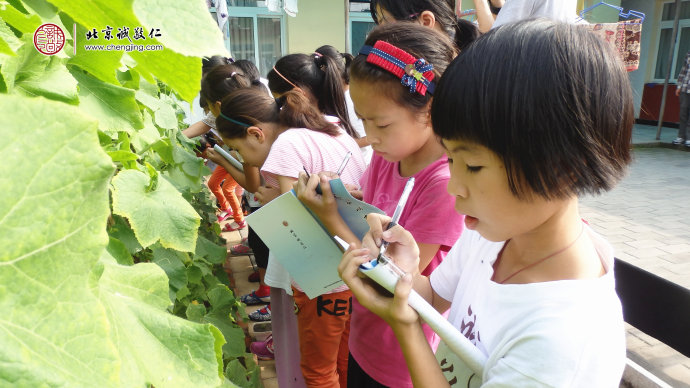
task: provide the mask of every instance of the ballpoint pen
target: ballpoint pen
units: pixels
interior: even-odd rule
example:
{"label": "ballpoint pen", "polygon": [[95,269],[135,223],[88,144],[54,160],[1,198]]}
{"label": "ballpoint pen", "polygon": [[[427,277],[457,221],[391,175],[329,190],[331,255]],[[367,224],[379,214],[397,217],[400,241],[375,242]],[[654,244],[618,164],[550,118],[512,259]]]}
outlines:
{"label": "ballpoint pen", "polygon": [[[392,218],[386,229],[387,230],[397,225],[397,223],[405,206],[414,185],[415,177],[410,177],[407,182],[403,190],[403,192],[394,211]],[[382,242],[380,251],[376,259],[381,263],[385,263],[390,261],[385,255],[386,250],[388,246],[388,242],[384,240]]]}

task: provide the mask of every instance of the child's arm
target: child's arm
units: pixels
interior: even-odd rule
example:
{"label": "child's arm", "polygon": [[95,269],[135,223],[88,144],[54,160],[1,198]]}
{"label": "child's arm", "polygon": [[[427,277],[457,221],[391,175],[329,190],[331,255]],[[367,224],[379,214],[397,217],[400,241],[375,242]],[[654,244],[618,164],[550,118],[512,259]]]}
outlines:
{"label": "child's arm", "polygon": [[193,138],[205,134],[212,128],[206,124],[202,121],[198,121],[186,129],[181,132],[188,138]]}
{"label": "child's arm", "polygon": [[494,19],[489,6],[487,0],[474,0],[474,6],[475,6],[478,28],[481,33],[485,33],[489,31],[493,25]]}
{"label": "child's arm", "polygon": [[[337,204],[331,190],[328,173],[312,174],[308,179],[306,173],[300,173],[299,178],[293,186],[299,200],[307,206],[319,219],[331,235],[339,237],[348,242],[360,241],[350,229],[338,212],[337,208]],[[315,190],[319,184],[321,188],[322,194],[318,194]]]}
{"label": "child's arm", "polygon": [[263,205],[268,203],[279,196],[291,190],[294,183],[296,179],[291,177],[285,176],[276,175],[272,174],[277,180],[279,184],[279,187],[262,186],[258,188],[255,195],[257,200]]}
{"label": "child's arm", "polygon": [[419,256],[419,263],[418,267],[420,272],[424,270],[429,264],[435,256],[438,251],[440,247],[440,244],[434,244],[418,243],[419,251],[420,251]]}
{"label": "child's arm", "polygon": [[[392,328],[400,345],[415,387],[447,387],[448,383],[443,374],[422,329],[418,314],[406,303],[414,282],[414,289],[421,295],[433,293],[427,277],[417,274],[413,282],[413,275],[407,274],[396,284],[394,297],[383,296],[370,279],[364,277],[359,271],[359,265],[371,260],[377,249],[373,253],[368,249],[355,249],[351,247],[346,252],[338,268],[340,275],[360,303],[386,321]],[[391,252],[392,243],[386,252]],[[442,299],[432,296],[431,299]]]}

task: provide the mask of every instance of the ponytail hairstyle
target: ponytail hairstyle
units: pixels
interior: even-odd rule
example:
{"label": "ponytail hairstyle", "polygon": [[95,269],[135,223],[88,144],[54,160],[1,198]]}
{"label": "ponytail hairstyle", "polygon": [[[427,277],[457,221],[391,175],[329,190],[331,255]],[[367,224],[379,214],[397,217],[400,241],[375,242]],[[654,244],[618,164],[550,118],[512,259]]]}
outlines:
{"label": "ponytail hairstyle", "polygon": [[246,76],[252,85],[252,86],[261,84],[260,78],[260,74],[258,69],[254,63],[250,61],[245,59],[241,59],[234,62],[234,66],[240,69],[242,73]]}
{"label": "ponytail hairstyle", "polygon": [[207,102],[213,103],[221,100],[232,91],[242,88],[246,88],[251,86],[251,82],[238,67],[233,64],[227,65],[217,66],[213,68],[202,78],[201,85],[201,99]]}
{"label": "ponytail hairstyle", "polygon": [[279,98],[275,99],[262,90],[255,88],[242,88],[234,91],[222,99],[220,115],[216,119],[216,128],[223,138],[234,139],[247,137],[247,128],[251,126],[258,126],[262,123],[271,123],[283,125],[292,128],[305,128],[319,132],[325,133],[331,136],[336,136],[340,133],[338,127],[325,119],[321,113],[311,104],[303,93],[292,90],[287,92]]}
{"label": "ponytail hairstyle", "polygon": [[290,54],[279,59],[267,76],[270,90],[275,94],[281,95],[297,87],[307,90],[316,98],[319,110],[324,114],[335,116],[340,120],[340,124],[351,137],[355,138],[359,137],[351,124],[345,100],[342,75],[337,63],[332,57],[315,53],[311,55],[301,54]]}
{"label": "ponytail hairstyle", "polygon": [[[449,37],[439,32],[415,23],[392,23],[378,26],[369,33],[365,42],[365,46],[373,46],[379,41],[388,43],[418,59],[422,59],[428,64],[432,65],[433,81],[437,83],[445,70],[456,55],[456,49]],[[399,105],[418,113],[426,112],[432,97],[430,90],[423,94],[416,92],[410,92],[410,88],[402,83],[400,77],[377,65],[367,61],[368,56],[361,54],[354,59],[350,68],[351,79],[364,83],[381,85],[380,90]]]}
{"label": "ponytail hairstyle", "polygon": [[333,58],[338,67],[342,77],[344,83],[349,85],[349,68],[353,59],[354,59],[353,55],[348,53],[341,53],[334,47],[330,45],[323,45],[315,50],[315,54],[316,53]]}
{"label": "ponytail hairstyle", "polygon": [[202,76],[207,74],[211,69],[215,67],[233,63],[234,62],[232,58],[228,58],[221,56],[217,55],[215,56],[202,58]]}
{"label": "ponytail hairstyle", "polygon": [[453,0],[371,0],[370,11],[372,18],[376,24],[380,24],[385,21],[381,19],[380,10],[385,10],[397,21],[416,20],[423,11],[429,11],[433,13],[437,22],[451,39],[455,42],[456,47],[461,50],[466,47],[479,36],[479,32],[476,26],[470,22],[458,19],[455,13]]}

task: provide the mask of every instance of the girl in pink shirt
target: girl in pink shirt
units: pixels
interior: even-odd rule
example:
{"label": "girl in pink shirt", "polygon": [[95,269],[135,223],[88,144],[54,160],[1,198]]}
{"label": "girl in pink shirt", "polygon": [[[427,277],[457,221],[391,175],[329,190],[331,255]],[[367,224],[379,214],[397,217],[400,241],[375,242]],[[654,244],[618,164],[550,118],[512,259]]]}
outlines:
{"label": "girl in pink shirt", "polygon": [[[431,29],[411,23],[396,23],[378,27],[370,33],[360,54],[354,60],[350,69],[350,89],[356,112],[363,122],[367,138],[375,151],[371,163],[360,181],[364,200],[392,215],[408,178],[415,177],[415,185],[398,222],[411,232],[420,248],[419,271],[428,275],[441,262],[462,231],[463,216],[454,211],[454,199],[446,191],[449,174],[448,164],[444,149],[431,127],[430,108],[434,84],[455,56],[454,46],[448,37]],[[411,381],[402,352],[391,328],[380,318],[363,307],[354,298],[350,330],[348,377],[348,387],[412,387]],[[319,180],[315,175],[308,180],[303,173],[297,188],[299,198],[317,213],[331,232],[349,241],[357,241],[330,203],[326,189],[322,197],[313,192]],[[432,347],[438,346],[438,338],[429,327],[424,327],[425,335]],[[321,174],[322,188],[327,180],[326,174]]]}
{"label": "girl in pink shirt", "polygon": [[[263,189],[261,199],[264,204],[281,194],[291,190],[301,170],[316,174],[321,171],[336,171],[348,153],[352,155],[340,176],[344,183],[357,184],[366,166],[355,140],[336,124],[324,117],[300,90],[290,90],[276,100],[257,90],[247,89],[234,92],[223,99],[217,121],[217,127],[225,143],[238,151],[247,165],[259,167],[268,187]],[[301,361],[300,365],[307,387],[339,387],[345,380],[347,364],[347,343],[349,328],[351,292],[344,285],[310,301],[293,281],[293,291],[297,312],[297,323]],[[339,314],[328,314],[321,306],[345,306]]]}

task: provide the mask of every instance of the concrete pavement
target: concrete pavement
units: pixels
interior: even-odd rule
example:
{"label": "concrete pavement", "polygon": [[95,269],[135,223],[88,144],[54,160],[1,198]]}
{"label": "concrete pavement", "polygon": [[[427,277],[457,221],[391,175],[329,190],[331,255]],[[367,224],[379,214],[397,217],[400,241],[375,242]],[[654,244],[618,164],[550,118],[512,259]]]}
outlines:
{"label": "concrete pavement", "polygon": [[[581,199],[581,213],[596,231],[605,236],[615,249],[617,257],[682,286],[690,289],[690,186],[690,153],[681,147],[670,147],[669,143],[674,139],[677,129],[663,127],[661,141],[655,141],[656,127],[636,125],[633,137],[635,159],[626,177],[614,190],[597,197],[587,197]],[[690,359],[634,328],[629,326],[627,339],[628,357],[674,387],[690,387]]]}

